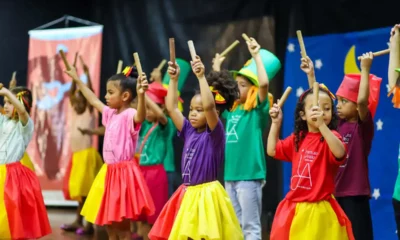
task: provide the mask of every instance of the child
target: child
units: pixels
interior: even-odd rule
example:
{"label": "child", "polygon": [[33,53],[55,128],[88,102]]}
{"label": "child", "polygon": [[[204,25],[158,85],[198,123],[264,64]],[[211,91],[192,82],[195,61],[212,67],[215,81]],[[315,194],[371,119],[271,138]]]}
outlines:
{"label": "child", "polygon": [[42,195],[40,184],[38,179],[34,172],[22,165],[20,161],[32,137],[34,129],[33,122],[29,116],[29,112],[32,106],[32,96],[30,91],[24,87],[14,87],[11,91],[7,89],[0,84],[0,96],[4,96],[4,108],[5,114],[0,114],[0,220],[0,239],[36,239],[50,234],[51,230],[47,214]]}
{"label": "child", "polygon": [[[76,87],[76,83],[72,81],[70,92],[71,113],[70,134],[70,143],[72,154],[64,179],[63,187],[64,197],[68,200],[74,200],[78,201],[77,215],[75,221],[71,224],[64,224],[60,227],[65,231],[75,231],[78,235],[93,234],[94,232],[93,226],[89,221],[84,228],[83,225],[83,219],[80,213],[87,197],[92,184],[103,163],[100,155],[94,147],[93,149],[92,137],[88,135],[84,135],[79,129],[89,129],[94,128],[95,120],[93,108],[84,97],[81,91]],[[85,73],[88,77],[87,87],[92,91],[88,66],[84,65],[83,67]]]}
{"label": "child", "polygon": [[[390,45],[390,56],[388,74],[388,82],[390,89],[392,89],[391,93],[394,95],[392,100],[394,107],[400,109],[400,89],[399,85],[400,75],[400,24],[396,24],[391,30]],[[392,201],[397,229],[397,235],[400,240],[400,170],[398,173],[395,185],[394,190]],[[400,143],[399,148],[398,163],[400,169]]]}
{"label": "child", "polygon": [[332,239],[338,239],[342,240],[353,239],[351,224],[343,211],[333,196],[335,185],[334,181],[336,173],[346,157],[346,148],[340,135],[336,131],[336,117],[333,102],[333,95],[325,87],[320,87],[319,100],[319,106],[313,106],[313,90],[309,89],[302,94],[298,100],[295,112],[295,132],[284,140],[278,139],[282,121],[282,112],[276,103],[270,111],[272,122],[268,139],[267,150],[268,155],[277,159],[292,162],[291,189],[284,199],[279,205],[276,211],[270,236],[271,240],[305,239],[309,240]]}
{"label": "child", "polygon": [[149,189],[155,205],[155,214],[147,217],[141,227],[140,235],[143,235],[144,239],[148,239],[148,234],[152,226],[155,222],[164,206],[168,200],[168,185],[167,174],[163,165],[167,152],[167,144],[172,142],[172,138],[176,133],[176,129],[170,118],[165,115],[164,110],[165,101],[164,99],[167,93],[167,89],[162,86],[159,82],[154,82],[149,85],[149,89],[146,93],[146,119],[143,123],[140,133],[140,146],[138,152],[138,157],[140,160],[140,167]]}
{"label": "child", "polygon": [[368,156],[371,149],[374,132],[374,124],[373,119],[379,99],[379,86],[381,79],[369,73],[374,55],[370,52],[363,55],[361,61],[361,74],[346,74],[336,94],[338,99],[337,108],[337,114],[340,119],[338,125],[338,131],[342,137],[348,148],[348,156],[339,169],[336,178],[335,196],[340,205],[350,220],[352,224],[355,239],[359,239],[366,240],[373,239],[373,231],[370,207],[371,190],[368,173]]}
{"label": "child", "polygon": [[[107,82],[106,107],[90,89],[78,78],[75,68],[71,67],[71,70],[65,72],[77,83],[80,90],[89,103],[102,113],[102,123],[105,127],[105,133],[103,151],[104,164],[97,175],[81,212],[87,221],[99,225],[105,225],[110,239],[130,239],[130,221],[154,214],[154,204],[142,174],[137,163],[133,158],[139,131],[146,114],[144,96],[147,86],[146,74],[138,77],[135,69],[129,68],[125,69],[123,74],[117,74],[111,77]],[[138,111],[130,107],[130,102],[138,95]]]}
{"label": "child", "polygon": [[227,71],[219,72],[211,72],[205,79],[204,72],[204,65],[197,55],[196,60],[192,62],[192,68],[199,81],[200,87],[200,94],[196,94],[191,100],[189,116],[189,121],[184,117],[178,107],[177,86],[177,80],[180,72],[179,67],[176,63],[169,62],[169,72],[171,79],[167,97],[167,108],[169,115],[179,132],[178,134],[185,142],[182,158],[182,173],[183,183],[164,207],[149,235],[150,239],[225,239],[234,240],[243,238],[239,223],[228,195],[217,180],[217,173],[223,163],[224,153],[224,131],[222,123],[219,118],[219,114],[232,106],[238,94],[238,87]]}
{"label": "child", "polygon": [[[266,50],[262,49],[255,39],[251,38],[251,41],[247,43],[249,51],[253,58],[238,72],[234,73],[240,93],[240,99],[236,101],[234,106],[231,111],[227,111],[222,115],[227,119],[226,128],[225,170],[224,171],[225,187],[232,201],[237,216],[240,222],[246,239],[261,239],[262,189],[265,183],[266,175],[266,163],[263,139],[263,133],[267,126],[269,106],[270,107],[268,90],[269,88],[269,79],[273,78],[279,70],[281,65],[278,59],[271,53]],[[221,60],[214,60],[214,62]]]}

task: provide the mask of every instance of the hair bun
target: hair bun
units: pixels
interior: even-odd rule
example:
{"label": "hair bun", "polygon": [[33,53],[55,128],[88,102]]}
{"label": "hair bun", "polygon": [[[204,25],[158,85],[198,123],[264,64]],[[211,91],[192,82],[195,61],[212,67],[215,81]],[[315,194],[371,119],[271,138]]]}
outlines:
{"label": "hair bun", "polygon": [[129,75],[129,77],[136,78],[138,78],[138,72],[136,66],[133,66],[131,71]]}

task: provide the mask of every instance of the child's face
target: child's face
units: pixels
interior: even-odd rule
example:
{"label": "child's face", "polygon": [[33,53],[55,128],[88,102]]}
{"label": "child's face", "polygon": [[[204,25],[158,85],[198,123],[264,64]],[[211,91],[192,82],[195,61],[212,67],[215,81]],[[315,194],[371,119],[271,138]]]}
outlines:
{"label": "child's face", "polygon": [[156,115],[148,105],[146,103],[146,120],[150,122],[155,122],[157,120],[157,116]]}
{"label": "child's face", "polygon": [[240,98],[239,99],[241,103],[245,103],[246,101],[249,89],[253,86],[252,85],[245,77],[238,75],[236,78],[236,79],[238,86],[240,94]]}
{"label": "child's face", "polygon": [[105,96],[107,106],[114,109],[119,109],[123,104],[123,94],[119,86],[119,81],[108,81],[107,84],[107,92]]}
{"label": "child's face", "polygon": [[194,96],[191,101],[189,115],[189,120],[192,126],[195,128],[199,130],[201,130],[205,129],[207,123],[203,107],[202,100],[200,94],[198,94]]}
{"label": "child's face", "polygon": [[[320,92],[319,95],[319,106],[321,110],[323,113],[323,118],[325,125],[329,125],[332,119],[332,101],[328,94],[324,92]],[[311,108],[313,107],[313,94],[308,94],[304,100],[304,111],[305,111],[302,117],[303,120],[306,120],[310,132],[310,128],[317,131],[316,122],[312,120],[311,116],[312,112]]]}
{"label": "child's face", "polygon": [[11,103],[7,97],[4,97],[4,110],[5,116],[9,117],[7,118],[12,118],[13,116],[14,109],[14,105],[12,104]]}
{"label": "child's face", "polygon": [[337,114],[339,118],[349,120],[357,119],[358,112],[357,109],[357,104],[345,98],[338,96],[337,97],[338,102],[337,105]]}

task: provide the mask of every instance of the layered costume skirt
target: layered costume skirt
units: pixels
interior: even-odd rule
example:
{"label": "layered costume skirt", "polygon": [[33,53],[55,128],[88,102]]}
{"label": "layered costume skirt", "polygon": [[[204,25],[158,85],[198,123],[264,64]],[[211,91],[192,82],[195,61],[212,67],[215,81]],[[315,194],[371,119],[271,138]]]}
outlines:
{"label": "layered costume skirt", "polygon": [[65,199],[70,200],[74,200],[81,201],[81,197],[87,197],[97,174],[103,164],[102,158],[96,149],[92,148],[90,148],[83,150],[79,151],[72,154],[63,182],[63,192]]}
{"label": "layered costume skirt", "polygon": [[154,204],[145,180],[138,165],[137,161],[132,160],[109,164],[103,164],[93,183],[81,212],[87,221],[99,225],[109,225],[113,222],[120,222],[124,220],[131,220],[133,221],[143,219],[154,214],[155,210]]}
{"label": "layered costume skirt", "polygon": [[0,165],[0,239],[37,239],[52,233],[43,199],[42,192],[38,178],[33,171],[19,162]]}
{"label": "layered costume skirt", "polygon": [[21,160],[21,164],[29,168],[30,170],[35,171],[34,168],[34,166],[28,154],[25,152],[22,159]]}
{"label": "layered costume skirt", "polygon": [[350,221],[336,200],[333,197],[329,199],[316,202],[294,202],[285,198],[279,205],[276,211],[270,236],[270,240],[301,240],[305,239],[310,240],[339,240],[354,240],[354,238]]}
{"label": "layered costume skirt", "polygon": [[181,240],[186,240],[189,238],[196,240],[204,239],[209,240],[223,240],[227,239],[232,240],[240,240],[244,239],[242,231],[229,197],[222,185],[217,181],[192,186],[181,185],[178,189],[172,196],[163,209],[149,234],[150,240],[163,240],[168,239]]}

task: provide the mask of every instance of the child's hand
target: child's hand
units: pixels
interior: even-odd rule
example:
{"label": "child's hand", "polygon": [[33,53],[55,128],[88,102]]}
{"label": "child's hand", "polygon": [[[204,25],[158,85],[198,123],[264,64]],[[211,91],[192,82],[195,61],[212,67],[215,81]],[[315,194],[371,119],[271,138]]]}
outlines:
{"label": "child's hand", "polygon": [[248,46],[249,51],[251,54],[253,58],[258,54],[261,47],[260,46],[254,38],[250,38],[251,41],[246,41],[246,42]]}
{"label": "child's hand", "polygon": [[192,69],[197,78],[201,78],[204,77],[205,69],[204,65],[201,60],[199,56],[196,56],[196,58],[193,62],[192,60],[191,63]]}
{"label": "child's hand", "polygon": [[361,57],[361,69],[370,70],[372,64],[373,58],[373,53],[371,52],[367,52],[369,53],[364,53]]}
{"label": "child's hand", "polygon": [[220,71],[221,69],[222,62],[227,58],[225,57],[220,57],[219,53],[216,53],[215,58],[214,57],[212,61],[213,65],[212,67],[214,71]]}
{"label": "child's hand", "polygon": [[140,75],[137,81],[137,93],[142,95],[143,94],[147,91],[148,87],[148,83],[146,74],[143,72],[141,77]]}
{"label": "child's hand", "polygon": [[72,80],[77,81],[79,80],[79,78],[75,67],[71,66],[70,68],[72,69],[68,70],[65,70],[64,72],[69,75],[72,79]]}
{"label": "child's hand", "polygon": [[7,93],[10,91],[8,89],[4,87],[4,85],[0,83],[0,96],[4,96],[8,94]]}
{"label": "child's hand", "polygon": [[171,80],[176,81],[178,81],[180,73],[180,68],[178,64],[176,63],[178,62],[173,63],[170,61],[169,60],[168,65],[169,65],[168,70],[167,70]]}
{"label": "child's hand", "polygon": [[323,113],[320,108],[319,106],[313,106],[311,110],[312,112],[310,116],[310,117],[315,123],[315,127],[318,128],[325,124],[323,117]]}
{"label": "child's hand", "polygon": [[85,129],[78,127],[78,129],[81,133],[83,135],[87,135],[85,134],[90,135],[91,135],[91,131],[89,129]]}
{"label": "child's hand", "polygon": [[273,106],[270,110],[269,113],[271,117],[272,123],[274,123],[281,124],[282,120],[282,113],[281,109],[277,104],[273,104]]}
{"label": "child's hand", "polygon": [[312,61],[307,55],[306,58],[301,58],[301,63],[300,67],[303,72],[310,76],[314,76],[314,66]]}
{"label": "child's hand", "polygon": [[162,75],[161,71],[157,68],[154,68],[152,72],[151,71],[150,80],[151,82],[155,81],[156,82],[160,82],[161,84],[162,80]]}
{"label": "child's hand", "polygon": [[400,43],[400,36],[399,38],[400,32],[400,24],[396,24],[391,30],[390,37],[390,42],[394,41],[398,43]]}
{"label": "child's hand", "polygon": [[17,86],[17,82],[15,78],[14,78],[10,81],[9,86],[10,89],[16,87]]}

